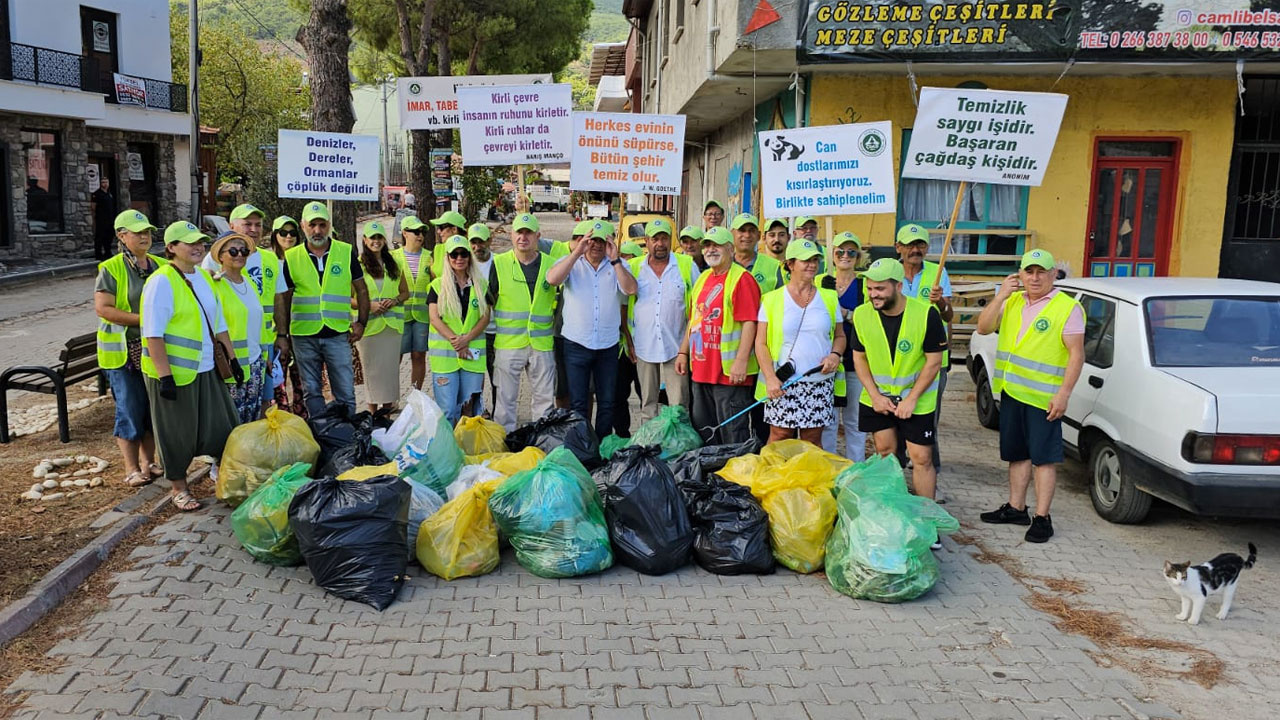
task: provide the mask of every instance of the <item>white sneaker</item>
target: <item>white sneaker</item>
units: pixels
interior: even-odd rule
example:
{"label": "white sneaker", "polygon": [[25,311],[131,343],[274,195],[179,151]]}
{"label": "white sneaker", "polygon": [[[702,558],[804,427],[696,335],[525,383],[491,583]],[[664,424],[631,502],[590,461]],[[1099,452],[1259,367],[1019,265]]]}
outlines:
{"label": "white sneaker", "polygon": [[942,544],[940,540],[933,543],[929,548],[933,551],[938,551],[942,549]]}

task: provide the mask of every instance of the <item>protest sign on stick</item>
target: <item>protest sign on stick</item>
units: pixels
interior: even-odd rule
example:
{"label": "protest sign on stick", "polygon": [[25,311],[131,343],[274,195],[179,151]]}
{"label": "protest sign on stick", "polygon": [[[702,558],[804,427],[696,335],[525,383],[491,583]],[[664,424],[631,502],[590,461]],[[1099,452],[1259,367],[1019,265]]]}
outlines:
{"label": "protest sign on stick", "polygon": [[681,192],[685,122],[685,116],[623,113],[574,112],[574,132],[570,187],[576,190],[677,195]]}
{"label": "protest sign on stick", "polygon": [[878,122],[764,131],[758,134],[761,151],[762,190],[761,211],[766,217],[781,217],[801,215],[831,215],[893,212],[896,207],[890,122]]}
{"label": "protest sign on stick", "polygon": [[377,200],[380,181],[380,140],[377,136],[279,129],[278,134],[278,196],[286,198],[308,198],[334,200]]}
{"label": "protest sign on stick", "polygon": [[569,84],[539,84],[523,86],[476,86],[460,87],[456,90],[461,118],[461,143],[463,164],[467,166],[539,164],[569,162],[572,142],[572,90]]}

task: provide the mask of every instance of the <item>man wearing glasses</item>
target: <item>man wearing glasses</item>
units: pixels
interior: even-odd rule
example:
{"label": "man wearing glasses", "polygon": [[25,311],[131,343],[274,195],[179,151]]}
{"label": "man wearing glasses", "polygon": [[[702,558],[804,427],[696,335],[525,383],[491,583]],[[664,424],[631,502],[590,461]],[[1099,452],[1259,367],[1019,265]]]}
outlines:
{"label": "man wearing glasses", "polygon": [[712,199],[708,199],[705,204],[702,216],[703,220],[703,231],[719,226],[723,226],[726,217],[724,207],[718,200]]}
{"label": "man wearing glasses", "polygon": [[409,354],[411,358],[411,381],[414,387],[420,390],[425,380],[430,322],[426,299],[431,281],[430,267],[432,263],[430,254],[426,254],[426,262],[423,262],[427,225],[415,215],[408,215],[400,221],[402,247],[391,252],[399,264],[410,287],[410,297],[405,304],[404,327],[401,344],[401,355]]}

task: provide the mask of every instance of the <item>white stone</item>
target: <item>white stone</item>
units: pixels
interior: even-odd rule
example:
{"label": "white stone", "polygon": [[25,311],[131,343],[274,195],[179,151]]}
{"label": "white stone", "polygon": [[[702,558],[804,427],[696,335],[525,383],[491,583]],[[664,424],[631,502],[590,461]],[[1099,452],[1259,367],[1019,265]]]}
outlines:
{"label": "white stone", "polygon": [[41,493],[43,490],[43,483],[36,483],[31,486],[30,491],[31,492]]}
{"label": "white stone", "polygon": [[89,456],[81,454],[74,457],[74,461],[81,464],[89,462]]}
{"label": "white stone", "polygon": [[104,471],[109,467],[109,463],[106,461],[98,461],[98,463],[92,471],[96,473],[100,473]]}
{"label": "white stone", "polygon": [[47,479],[42,483],[42,487],[46,489],[52,489],[57,488],[59,484],[56,479]]}
{"label": "white stone", "polygon": [[89,482],[89,487],[94,488],[98,487],[104,484],[103,478],[99,477],[93,477]]}
{"label": "white stone", "polygon": [[89,469],[81,469],[72,473],[73,477],[85,477],[90,475],[94,472]]}
{"label": "white stone", "polygon": [[103,459],[96,456],[89,456],[87,461],[99,464],[105,464],[108,462]]}
{"label": "white stone", "polygon": [[55,480],[61,477],[60,473],[53,472],[49,472],[44,475],[46,480],[51,480],[49,479]]}
{"label": "white stone", "polygon": [[21,497],[27,500],[39,500],[43,497],[42,493],[33,490],[22,494]]}
{"label": "white stone", "polygon": [[60,488],[69,488],[74,486],[74,481],[70,480],[64,480],[60,482]]}
{"label": "white stone", "polygon": [[50,501],[62,499],[66,496],[66,493],[58,492],[57,493],[53,493],[42,495],[40,499],[43,501]]}
{"label": "white stone", "polygon": [[60,458],[54,458],[51,462],[52,465],[56,467],[65,467],[72,464],[74,458],[68,457],[62,457]]}
{"label": "white stone", "polygon": [[74,480],[74,485],[77,487],[85,487],[89,486],[90,480],[87,478],[82,477]]}

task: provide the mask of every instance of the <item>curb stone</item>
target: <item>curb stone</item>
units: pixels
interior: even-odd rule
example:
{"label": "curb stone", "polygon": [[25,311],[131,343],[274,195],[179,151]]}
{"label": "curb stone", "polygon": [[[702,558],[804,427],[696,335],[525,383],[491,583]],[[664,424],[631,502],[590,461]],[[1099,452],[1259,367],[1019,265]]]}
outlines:
{"label": "curb stone", "polygon": [[0,275],[0,288],[10,288],[25,284],[51,279],[92,275],[96,271],[99,261],[80,261],[53,268],[48,268],[10,273]]}

